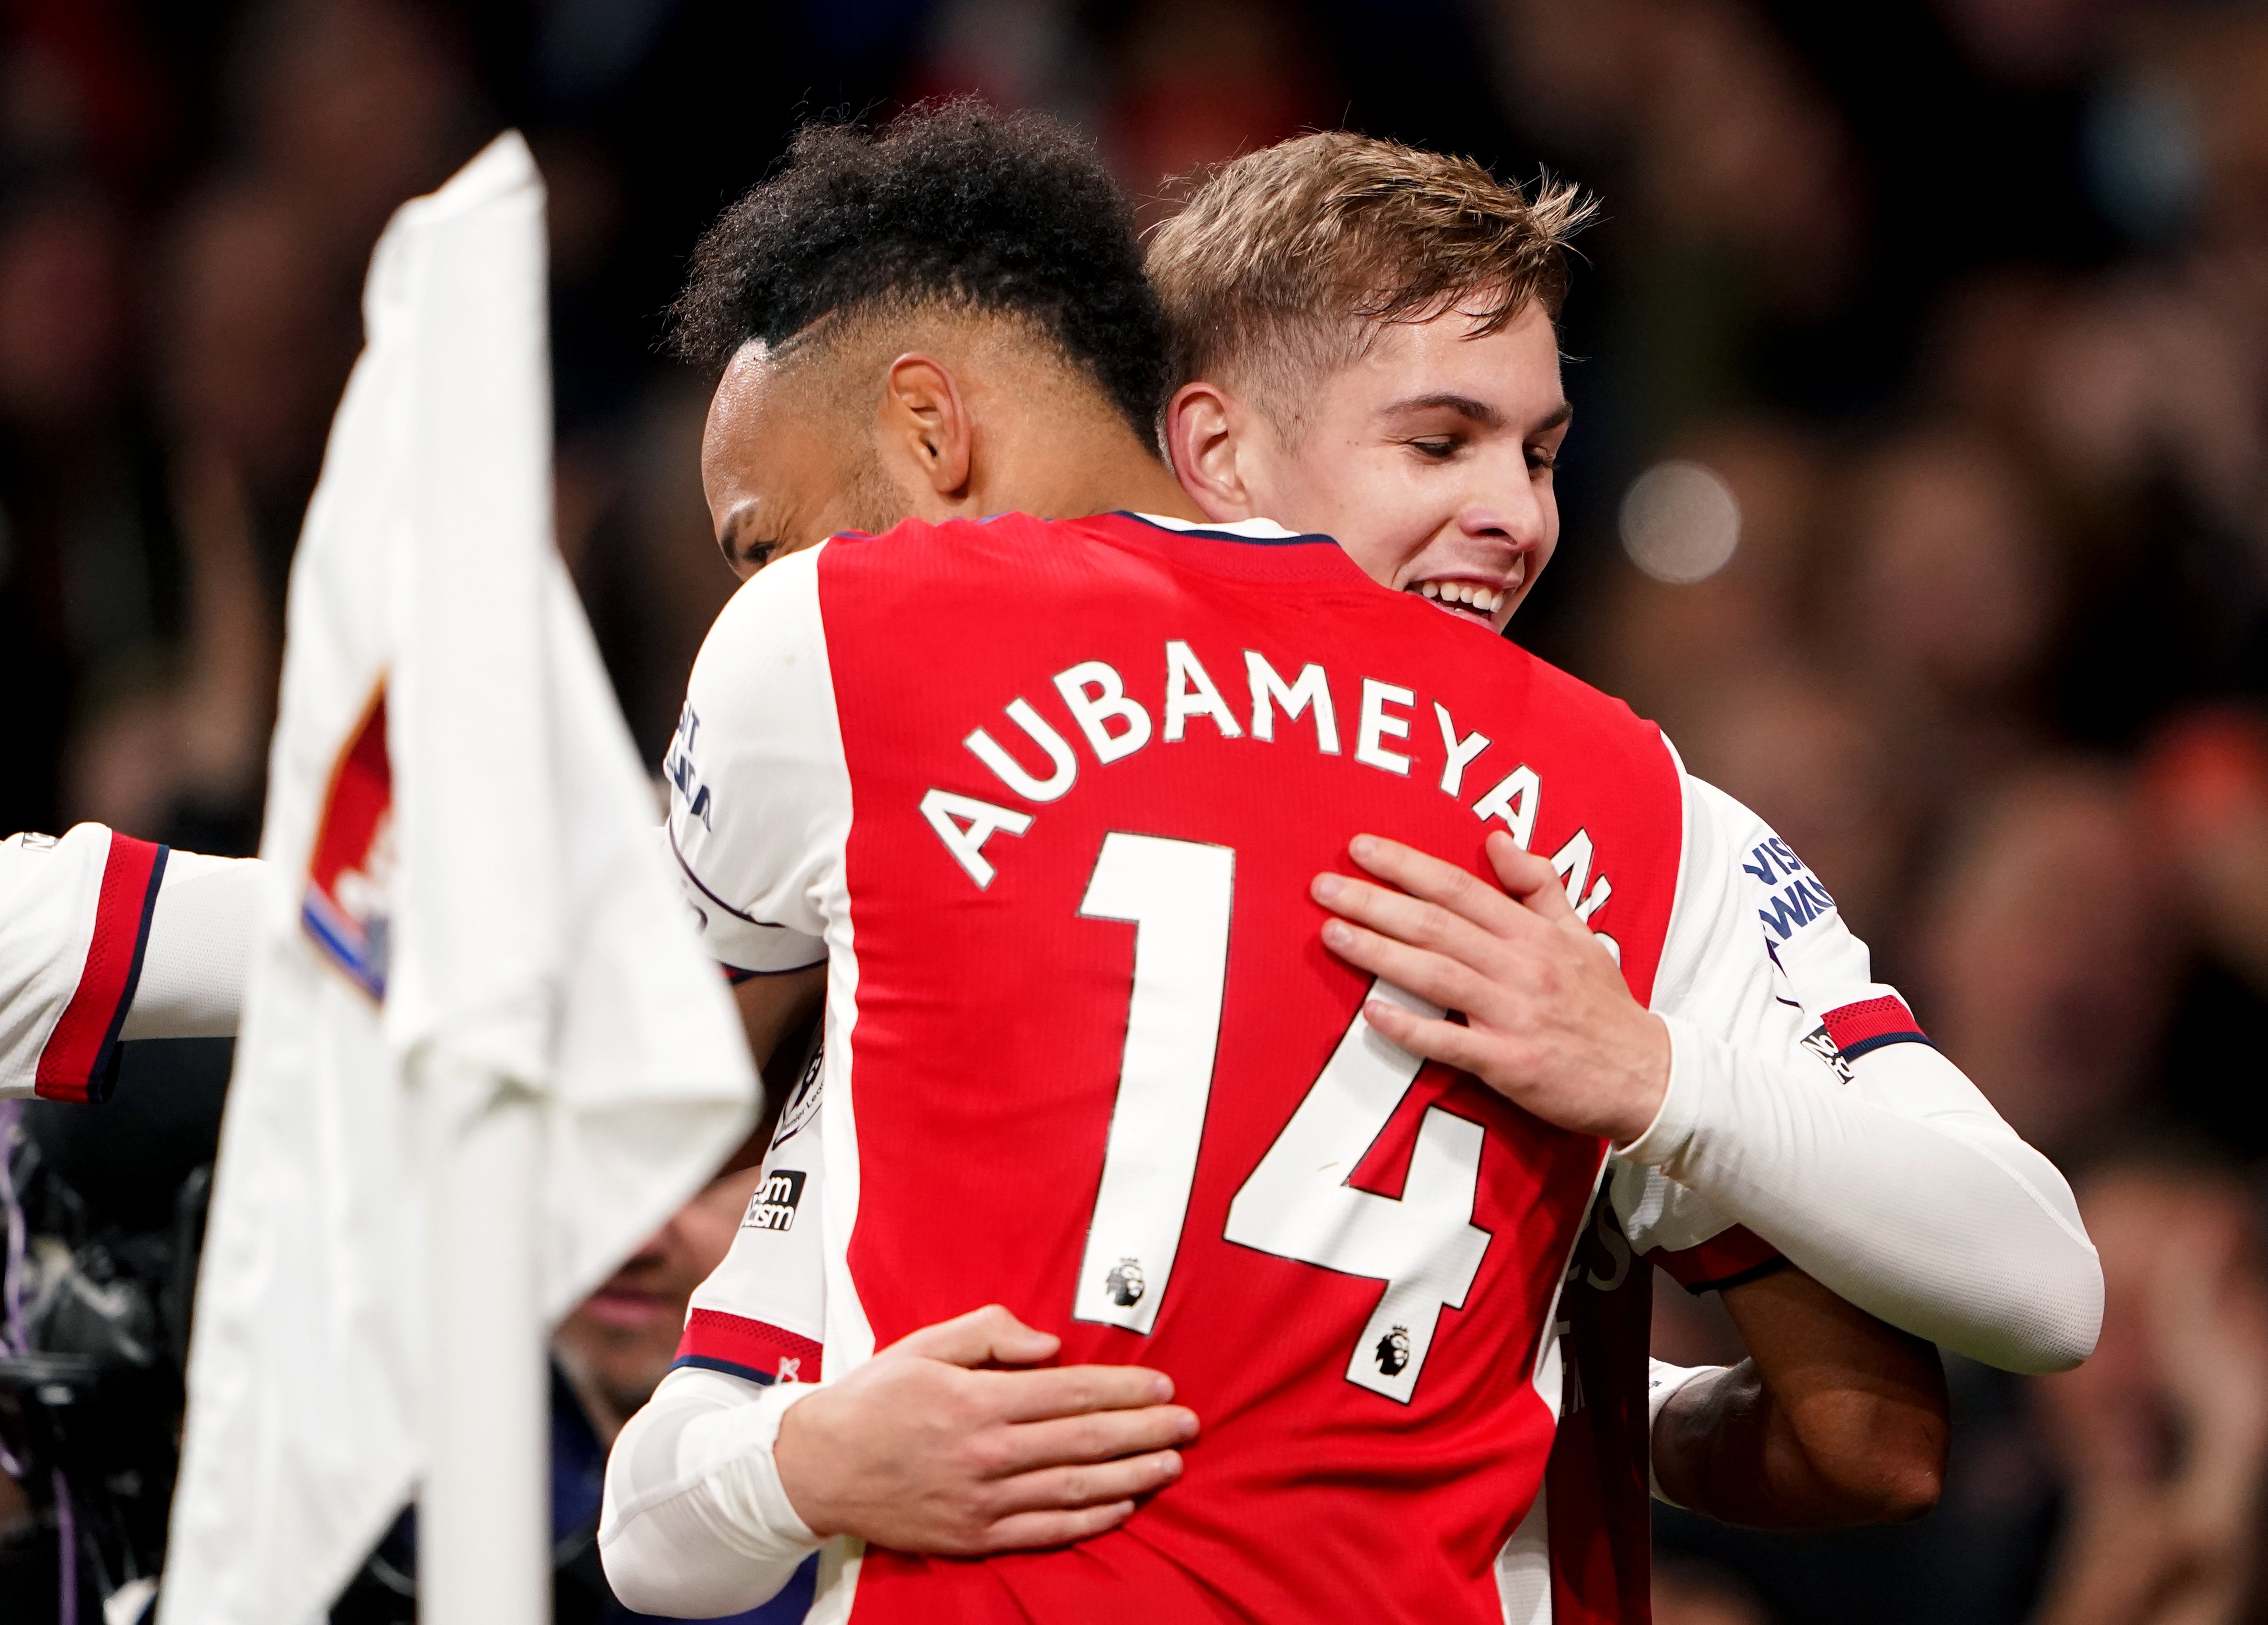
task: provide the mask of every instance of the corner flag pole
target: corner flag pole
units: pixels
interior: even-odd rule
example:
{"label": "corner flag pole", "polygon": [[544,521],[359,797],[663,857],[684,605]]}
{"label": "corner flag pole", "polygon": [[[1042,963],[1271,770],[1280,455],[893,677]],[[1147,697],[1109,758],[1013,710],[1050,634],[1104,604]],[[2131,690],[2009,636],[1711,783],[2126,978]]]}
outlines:
{"label": "corner flag pole", "polygon": [[704,1183],[753,1124],[759,1089],[730,997],[703,950],[655,841],[650,785],[554,539],[543,186],[524,140],[507,131],[437,192],[402,205],[377,247],[364,294],[365,346],[341,404],[291,572],[284,667],[261,845],[263,895],[198,1282],[180,1484],[173,1502],[159,1625],[302,1625],[322,1617],[412,1496],[417,1501],[421,1613],[428,1625],[548,1625],[550,1557],[547,1331]]}
{"label": "corner flag pole", "polygon": [[540,1300],[537,1220],[541,1129],[536,1097],[501,1077],[429,1044],[409,1063],[425,1175],[431,1180],[426,1241],[426,1469],[418,1501],[418,1594],[422,1625],[548,1625],[550,1614],[547,1343]]}

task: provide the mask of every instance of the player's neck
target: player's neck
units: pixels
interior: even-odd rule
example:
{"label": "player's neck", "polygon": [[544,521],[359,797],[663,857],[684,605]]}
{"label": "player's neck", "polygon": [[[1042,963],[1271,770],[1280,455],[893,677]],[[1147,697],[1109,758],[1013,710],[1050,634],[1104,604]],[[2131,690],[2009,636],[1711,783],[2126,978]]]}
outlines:
{"label": "player's neck", "polygon": [[1205,516],[1182,490],[1167,465],[1114,414],[1108,422],[1058,422],[1051,428],[998,441],[985,479],[966,494],[982,513],[1017,510],[1048,518],[1072,518],[1117,511],[1142,512],[1202,521]]}
{"label": "player's neck", "polygon": [[1168,468],[1158,459],[1139,454],[1130,458],[1122,476],[1104,480],[1110,488],[1109,495],[1099,491],[1089,512],[1130,511],[1204,522],[1206,516],[1183,490]]}

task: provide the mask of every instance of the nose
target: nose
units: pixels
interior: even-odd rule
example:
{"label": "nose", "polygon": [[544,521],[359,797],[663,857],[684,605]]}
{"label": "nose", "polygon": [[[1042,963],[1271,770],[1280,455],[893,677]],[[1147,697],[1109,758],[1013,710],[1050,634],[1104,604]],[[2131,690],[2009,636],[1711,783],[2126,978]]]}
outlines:
{"label": "nose", "polygon": [[666,1262],[670,1253],[676,1225],[674,1220],[644,1240],[630,1256],[623,1260],[616,1271],[617,1277],[652,1269]]}
{"label": "nose", "polygon": [[1549,545],[1556,528],[1556,510],[1549,483],[1533,478],[1522,450],[1512,469],[1490,469],[1459,511],[1458,522],[1462,534],[1478,540],[1499,543],[1513,553],[1538,551]]}

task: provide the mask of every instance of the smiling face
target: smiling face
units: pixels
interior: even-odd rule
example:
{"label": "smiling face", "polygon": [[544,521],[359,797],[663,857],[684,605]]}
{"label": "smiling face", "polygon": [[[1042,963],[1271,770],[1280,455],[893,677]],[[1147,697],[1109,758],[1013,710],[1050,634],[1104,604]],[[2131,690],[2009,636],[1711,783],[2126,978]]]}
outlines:
{"label": "smiling face", "polygon": [[[1223,450],[1194,450],[1177,417],[1168,434],[1184,486],[1214,520],[1268,518],[1298,531],[1331,536],[1381,585],[1421,595],[1452,614],[1502,630],[1551,557],[1560,528],[1551,469],[1569,421],[1552,321],[1534,302],[1493,333],[1476,333],[1473,321],[1454,310],[1424,322],[1388,324],[1358,358],[1308,387],[1293,432],[1280,431],[1273,415],[1219,395]],[[1175,398],[1177,416],[1196,392],[1216,388],[1193,384]]]}

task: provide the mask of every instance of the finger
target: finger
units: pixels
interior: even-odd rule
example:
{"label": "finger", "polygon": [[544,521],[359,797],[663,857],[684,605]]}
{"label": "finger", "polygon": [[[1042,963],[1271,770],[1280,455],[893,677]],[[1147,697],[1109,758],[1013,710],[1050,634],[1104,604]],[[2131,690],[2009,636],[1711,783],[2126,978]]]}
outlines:
{"label": "finger", "polygon": [[1349,853],[1359,868],[1413,896],[1440,906],[1496,935],[1519,928],[1519,910],[1504,893],[1463,868],[1389,838],[1360,833],[1350,843]]}
{"label": "finger", "polygon": [[1011,1422],[1024,1423],[1099,1412],[1134,1410],[1162,1404],[1172,1398],[1173,1384],[1163,1373],[1145,1367],[1086,1365],[1027,1370],[982,1372],[989,1402],[996,1414]]}
{"label": "finger", "polygon": [[1490,1058],[1483,1038],[1468,1026],[1440,1019],[1428,1018],[1387,1001],[1373,999],[1365,1003],[1363,1013],[1370,1027],[1409,1053],[1478,1075]]}
{"label": "finger", "polygon": [[1573,907],[1565,896],[1565,883],[1545,858],[1524,851],[1505,831],[1491,831],[1484,844],[1484,851],[1505,891],[1530,913],[1554,924],[1574,918]]}
{"label": "finger", "polygon": [[1127,1500],[1074,1511],[1031,1512],[1011,1515],[994,1523],[971,1554],[1036,1549],[1069,1545],[1104,1533],[1120,1524],[1135,1511],[1136,1503]]}
{"label": "finger", "polygon": [[1197,1416],[1185,1407],[1161,1406],[1138,1410],[1108,1411],[1015,1425],[1000,1431],[990,1451],[987,1476],[1003,1480],[1034,1471],[1132,1458],[1192,1443],[1199,1430]]}
{"label": "finger", "polygon": [[1379,976],[1410,993],[1445,1008],[1469,1009],[1489,986],[1488,979],[1457,959],[1410,946],[1340,919],[1326,920],[1320,934],[1326,949],[1354,966]]}
{"label": "finger", "polygon": [[913,1332],[889,1347],[886,1352],[902,1352],[972,1368],[990,1363],[1027,1366],[1056,1355],[1060,1347],[1060,1338],[1025,1325],[1003,1305],[992,1304]]}
{"label": "finger", "polygon": [[1004,1517],[1023,1512],[1064,1511],[1106,1504],[1152,1494],[1182,1476],[1184,1460],[1178,1451],[1164,1451],[1139,1457],[1094,1466],[1068,1466],[1033,1472],[995,1485],[990,1500]]}
{"label": "finger", "polygon": [[[1485,969],[1498,955],[1506,939],[1440,905],[1368,882],[1327,872],[1318,875],[1311,884],[1313,899],[1341,917],[1411,946],[1442,953],[1479,969]],[[1500,908],[1518,916],[1520,908],[1499,894],[1496,900]]]}

